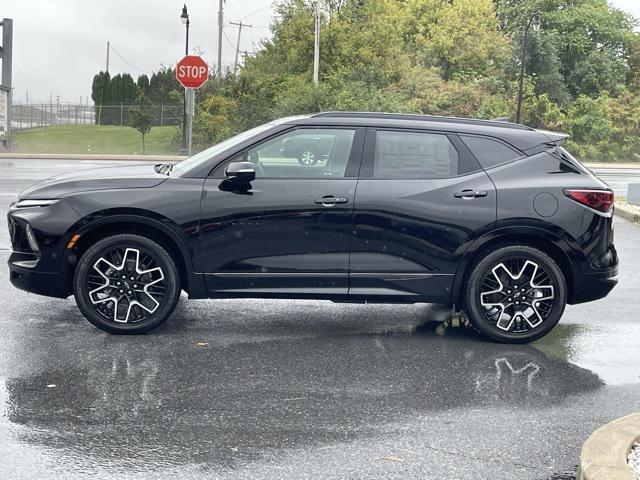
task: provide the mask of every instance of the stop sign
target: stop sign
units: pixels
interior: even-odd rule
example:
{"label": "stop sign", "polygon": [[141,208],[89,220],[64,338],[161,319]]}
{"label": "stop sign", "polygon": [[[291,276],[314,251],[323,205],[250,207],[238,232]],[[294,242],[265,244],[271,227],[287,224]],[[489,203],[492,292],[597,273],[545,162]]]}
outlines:
{"label": "stop sign", "polygon": [[191,55],[186,55],[177,63],[176,70],[176,79],[186,88],[197,88],[207,81],[209,74],[209,70],[207,65],[203,59],[199,56]]}

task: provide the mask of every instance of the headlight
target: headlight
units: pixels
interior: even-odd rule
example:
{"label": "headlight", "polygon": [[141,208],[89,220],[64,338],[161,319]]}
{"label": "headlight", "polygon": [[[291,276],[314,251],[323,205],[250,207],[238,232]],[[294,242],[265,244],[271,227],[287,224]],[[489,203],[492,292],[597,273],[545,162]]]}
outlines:
{"label": "headlight", "polygon": [[46,207],[52,205],[60,199],[35,199],[33,200],[29,199],[27,200],[20,200],[15,204],[15,208],[21,208],[42,207]]}

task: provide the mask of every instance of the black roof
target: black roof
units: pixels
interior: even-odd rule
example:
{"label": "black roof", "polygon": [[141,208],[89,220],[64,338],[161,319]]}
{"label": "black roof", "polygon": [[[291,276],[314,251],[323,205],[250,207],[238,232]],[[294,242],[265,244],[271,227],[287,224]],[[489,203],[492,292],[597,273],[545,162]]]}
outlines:
{"label": "black roof", "polygon": [[557,143],[569,137],[564,134],[543,131],[519,124],[494,120],[484,120],[467,118],[389,113],[361,112],[324,112],[302,117],[291,118],[287,123],[298,125],[310,125],[341,126],[406,128],[466,134],[477,134],[497,138],[510,144],[521,151],[525,151],[547,143]]}

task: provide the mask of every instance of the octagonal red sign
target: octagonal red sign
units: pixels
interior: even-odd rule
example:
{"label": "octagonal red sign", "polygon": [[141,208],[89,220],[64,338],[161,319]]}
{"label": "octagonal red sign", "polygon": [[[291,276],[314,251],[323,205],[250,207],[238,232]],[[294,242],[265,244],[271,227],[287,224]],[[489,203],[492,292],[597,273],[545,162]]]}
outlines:
{"label": "octagonal red sign", "polygon": [[209,69],[207,64],[200,56],[192,55],[186,55],[176,64],[176,78],[185,88],[198,88],[207,81],[209,74]]}

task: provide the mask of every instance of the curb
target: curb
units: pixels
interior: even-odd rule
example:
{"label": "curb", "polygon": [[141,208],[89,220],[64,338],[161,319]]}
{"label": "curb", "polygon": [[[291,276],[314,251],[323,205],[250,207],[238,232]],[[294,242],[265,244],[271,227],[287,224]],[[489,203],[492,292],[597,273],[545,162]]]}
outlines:
{"label": "curb", "polygon": [[636,413],[615,420],[599,428],[589,436],[582,448],[578,470],[577,480],[634,480],[634,475],[627,463],[627,457],[633,445],[640,437],[640,413]]}
{"label": "curb", "polygon": [[49,160],[106,160],[129,161],[180,161],[186,158],[185,156],[173,155],[110,155],[88,154],[32,154],[10,153],[0,153],[0,159],[26,159]]}
{"label": "curb", "polygon": [[640,223],[640,209],[629,205],[625,203],[616,203],[614,211],[616,215],[636,223]]}

